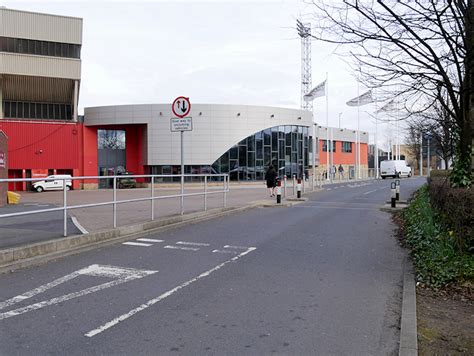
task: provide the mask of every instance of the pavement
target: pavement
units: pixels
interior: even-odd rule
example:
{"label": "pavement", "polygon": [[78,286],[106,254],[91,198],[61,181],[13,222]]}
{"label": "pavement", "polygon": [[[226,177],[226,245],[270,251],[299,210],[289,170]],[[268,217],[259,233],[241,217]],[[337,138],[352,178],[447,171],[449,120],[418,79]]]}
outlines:
{"label": "pavement", "polygon": [[[0,218],[0,249],[18,246],[27,243],[39,242],[63,237],[63,211],[16,217]],[[68,236],[86,232],[90,233],[107,230],[113,228],[113,205],[74,209],[68,210]],[[231,191],[226,194],[226,205],[230,207],[242,207],[258,202],[271,204],[277,198],[269,198],[266,187],[261,181],[257,183],[231,184]],[[63,206],[63,191],[48,191],[43,193],[27,192],[21,192],[21,203],[17,205],[8,205],[0,209],[0,215],[9,213]],[[143,223],[151,220],[151,201],[117,204],[117,226],[120,227]],[[113,190],[100,189],[102,190],[77,190],[69,191],[67,197],[68,205],[79,205],[109,202],[113,200]],[[154,200],[154,220],[166,219],[180,214],[180,199],[175,197],[161,200]],[[123,189],[117,191],[117,200],[137,199],[152,196],[149,188]],[[191,196],[185,198],[185,214],[195,213],[204,210],[204,196]],[[181,193],[178,184],[164,184],[155,189],[155,196],[175,195]],[[208,195],[207,209],[223,208],[223,193]],[[203,191],[203,185],[193,183],[185,185],[185,193],[195,194]],[[222,190],[222,186],[214,183],[208,187],[208,191],[215,192]],[[289,185],[287,192],[289,196],[293,194],[293,188]],[[307,184],[307,189],[312,190]]]}
{"label": "pavement", "polygon": [[[318,192],[306,195],[307,200],[283,209],[259,208],[139,237],[110,246],[56,260],[50,263],[0,276],[0,341],[0,354],[16,355],[71,354],[183,354],[352,354],[377,355],[398,353],[401,336],[399,330],[403,290],[405,252],[396,241],[390,215],[379,209],[389,194],[389,181],[330,184]],[[424,181],[420,179],[403,179],[401,197],[406,200]]]}
{"label": "pavement", "polygon": [[[64,228],[63,211],[56,211],[54,212],[41,213],[30,215],[5,218],[0,218],[0,249],[16,247],[60,237]],[[0,208],[0,214],[6,214],[44,209],[54,208],[58,206],[53,204],[44,202],[31,202],[27,203],[22,203],[18,205],[8,205]],[[68,216],[67,227],[70,234],[81,234],[81,232],[71,219],[71,216]]]}

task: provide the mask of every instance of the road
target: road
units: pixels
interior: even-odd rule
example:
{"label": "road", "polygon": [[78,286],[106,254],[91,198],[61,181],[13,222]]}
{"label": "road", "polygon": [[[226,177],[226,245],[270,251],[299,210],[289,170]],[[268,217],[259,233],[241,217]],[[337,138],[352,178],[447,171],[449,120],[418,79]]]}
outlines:
{"label": "road", "polygon": [[[323,191],[310,195],[307,202],[288,208],[261,208],[148,236],[143,240],[109,247],[68,257],[36,267],[0,276],[0,354],[10,355],[161,354],[302,354],[375,355],[398,354],[399,326],[404,252],[398,245],[390,215],[378,209],[389,196],[390,181],[330,185]],[[414,178],[402,180],[401,199],[407,198],[425,180]]]}

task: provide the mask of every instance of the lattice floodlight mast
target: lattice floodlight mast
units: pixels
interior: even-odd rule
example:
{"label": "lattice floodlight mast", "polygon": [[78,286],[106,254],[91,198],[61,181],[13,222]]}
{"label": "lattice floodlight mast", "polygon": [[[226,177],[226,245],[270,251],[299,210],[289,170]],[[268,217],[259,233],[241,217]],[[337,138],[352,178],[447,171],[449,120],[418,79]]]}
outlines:
{"label": "lattice floodlight mast", "polygon": [[297,20],[297,28],[298,34],[301,38],[301,109],[311,111],[313,110],[313,104],[312,100],[304,101],[304,95],[308,94],[312,88],[311,65],[311,24],[307,23],[303,24],[300,20]]}

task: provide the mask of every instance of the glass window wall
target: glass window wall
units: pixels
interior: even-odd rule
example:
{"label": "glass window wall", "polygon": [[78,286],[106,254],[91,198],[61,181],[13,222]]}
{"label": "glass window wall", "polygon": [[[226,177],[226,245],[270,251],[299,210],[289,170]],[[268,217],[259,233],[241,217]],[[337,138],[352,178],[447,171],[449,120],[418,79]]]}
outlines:
{"label": "glass window wall", "polygon": [[[193,173],[228,173],[231,180],[249,181],[250,180],[263,180],[266,170],[271,163],[274,166],[280,177],[284,175],[301,177],[303,172],[307,171],[309,163],[309,146],[311,141],[309,137],[309,131],[307,127],[297,126],[279,126],[261,131],[241,141],[226,152],[210,166],[192,166]],[[151,174],[165,174],[165,167],[167,171],[172,170],[174,173],[179,171],[179,166],[153,166],[149,166],[147,172]],[[194,178],[187,178],[188,181]]]}

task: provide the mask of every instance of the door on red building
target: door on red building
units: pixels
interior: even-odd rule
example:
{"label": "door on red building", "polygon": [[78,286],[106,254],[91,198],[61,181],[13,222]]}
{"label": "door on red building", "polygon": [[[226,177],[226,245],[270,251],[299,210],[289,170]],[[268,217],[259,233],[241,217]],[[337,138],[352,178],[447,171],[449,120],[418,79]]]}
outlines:
{"label": "door on red building", "polygon": [[[23,178],[22,174],[23,174],[22,170],[14,170],[10,169],[8,172],[8,178],[11,179],[18,179]],[[23,183],[21,182],[9,182],[8,189],[10,191],[22,191],[23,189]]]}

